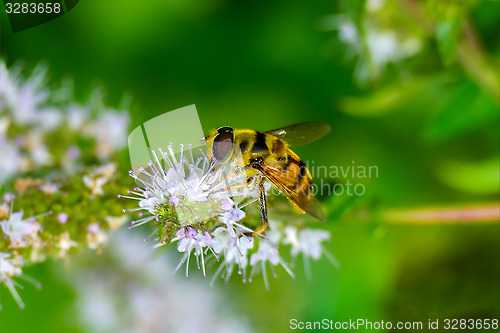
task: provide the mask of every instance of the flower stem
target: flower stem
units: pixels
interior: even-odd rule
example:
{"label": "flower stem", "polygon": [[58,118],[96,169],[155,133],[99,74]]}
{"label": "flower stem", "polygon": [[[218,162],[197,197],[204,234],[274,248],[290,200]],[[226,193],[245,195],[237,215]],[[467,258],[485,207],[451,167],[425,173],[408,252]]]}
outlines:
{"label": "flower stem", "polygon": [[498,223],[500,220],[500,205],[497,203],[482,204],[466,207],[461,206],[453,207],[419,208],[421,209],[388,209],[382,212],[382,220],[387,223],[392,224],[456,224],[479,223]]}

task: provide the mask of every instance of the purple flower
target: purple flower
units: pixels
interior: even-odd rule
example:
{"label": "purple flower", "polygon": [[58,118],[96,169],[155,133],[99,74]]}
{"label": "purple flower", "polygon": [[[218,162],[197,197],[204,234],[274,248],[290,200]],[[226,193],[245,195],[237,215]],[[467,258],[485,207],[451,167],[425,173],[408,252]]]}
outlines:
{"label": "purple flower", "polygon": [[172,205],[176,206],[178,205],[180,201],[179,197],[178,197],[174,195],[169,198],[169,203]]}
{"label": "purple flower", "polygon": [[187,230],[187,237],[194,238],[195,238],[198,233],[197,232],[194,228],[190,227],[188,227]]}
{"label": "purple flower", "polygon": [[68,215],[66,213],[62,212],[57,215],[57,219],[60,223],[64,224],[67,223],[68,219]]}

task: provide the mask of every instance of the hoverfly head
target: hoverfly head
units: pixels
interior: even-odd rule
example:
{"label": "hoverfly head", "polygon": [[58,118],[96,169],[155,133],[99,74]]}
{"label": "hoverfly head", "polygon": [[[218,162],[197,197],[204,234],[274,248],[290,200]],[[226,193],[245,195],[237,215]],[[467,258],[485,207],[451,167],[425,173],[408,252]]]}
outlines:
{"label": "hoverfly head", "polygon": [[216,130],[210,137],[212,138],[211,143],[211,152],[213,157],[219,162],[224,162],[230,157],[232,152],[234,139],[233,128],[225,126],[227,127],[221,127]]}

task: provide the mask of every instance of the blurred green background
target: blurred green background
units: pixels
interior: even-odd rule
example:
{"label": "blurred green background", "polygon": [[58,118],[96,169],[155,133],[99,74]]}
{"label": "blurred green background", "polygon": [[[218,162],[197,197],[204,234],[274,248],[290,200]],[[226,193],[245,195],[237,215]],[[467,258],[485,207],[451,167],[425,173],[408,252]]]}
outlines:
{"label": "blurred green background", "polygon": [[[84,101],[95,87],[104,86],[108,105],[118,105],[124,96],[132,96],[132,127],[167,111],[195,103],[205,131],[221,126],[265,130],[303,121],[318,120],[330,123],[333,132],[319,142],[296,150],[303,159],[324,166],[373,165],[378,167],[378,178],[360,180],[367,188],[363,197],[321,197],[330,217],[325,227],[334,235],[328,247],[342,266],[338,270],[324,258],[312,265],[313,281],[306,281],[301,260],[296,263],[294,281],[281,269],[271,283],[271,291],[266,293],[261,278],[243,286],[237,278],[225,286],[220,281],[215,289],[235,301],[237,312],[245,314],[258,332],[289,331],[289,320],[312,321],[327,318],[337,321],[362,318],[374,321],[423,321],[450,318],[500,318],[500,221],[485,222],[461,221],[454,223],[390,223],[390,210],[405,209],[482,207],[499,201],[499,155],[500,121],[498,90],[500,3],[493,1],[424,1],[421,12],[415,10],[414,1],[273,1],[176,0],[139,2],[113,1],[81,1],[73,10],[53,21],[31,29],[13,34],[3,10],[1,14],[1,54],[10,65],[22,60],[29,69],[41,61],[49,65],[51,76],[56,82],[70,76],[75,82],[76,99]],[[47,263],[25,270],[44,284],[41,292],[29,287],[20,292],[28,308],[19,310],[4,288],[1,293],[0,332],[84,332],[76,322],[77,312],[69,310],[76,294]],[[410,55],[384,55],[392,60],[377,62],[377,52],[398,50],[384,38],[373,38],[371,32],[382,27],[404,39],[406,35],[419,41],[418,51]],[[361,42],[354,46],[345,42],[350,35],[345,20],[353,23]],[[344,183],[347,179],[327,179],[323,181]],[[377,11],[377,2],[386,7]]]}

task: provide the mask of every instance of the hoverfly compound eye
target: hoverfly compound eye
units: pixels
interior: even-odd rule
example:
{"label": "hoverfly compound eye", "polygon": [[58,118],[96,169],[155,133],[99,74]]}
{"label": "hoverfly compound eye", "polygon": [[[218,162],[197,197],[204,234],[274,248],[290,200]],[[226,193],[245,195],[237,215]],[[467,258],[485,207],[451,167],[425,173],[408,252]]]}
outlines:
{"label": "hoverfly compound eye", "polygon": [[233,146],[233,129],[230,127],[222,127],[217,130],[218,132],[213,141],[213,155],[217,161],[221,162],[225,160],[229,156]]}

